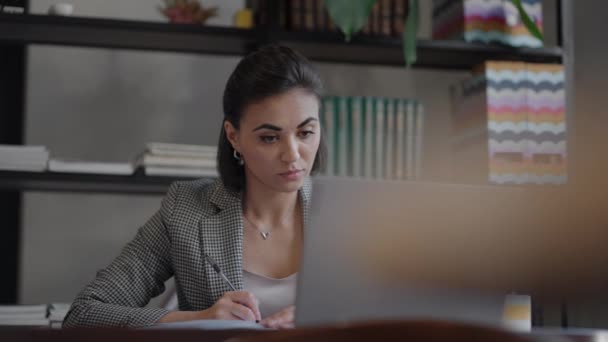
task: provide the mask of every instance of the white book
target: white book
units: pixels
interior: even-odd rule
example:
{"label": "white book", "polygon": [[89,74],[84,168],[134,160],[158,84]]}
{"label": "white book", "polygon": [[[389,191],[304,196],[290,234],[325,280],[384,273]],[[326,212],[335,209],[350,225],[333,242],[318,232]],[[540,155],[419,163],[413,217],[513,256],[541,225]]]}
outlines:
{"label": "white book", "polygon": [[140,157],[137,163],[138,165],[151,166],[171,166],[198,167],[208,167],[215,168],[217,164],[215,157],[205,158],[194,158],[174,157],[162,156],[154,155],[146,153]]}
{"label": "white book", "polygon": [[49,157],[49,153],[45,146],[11,145],[0,145],[0,163],[5,165],[16,164],[35,164],[46,163]]}
{"label": "white book", "polygon": [[4,153],[0,152],[0,160],[4,163],[38,163],[47,161],[49,157],[48,153],[42,155],[24,154]]}
{"label": "white book", "polygon": [[36,304],[34,305],[0,305],[0,315],[5,314],[38,314],[43,313],[45,316],[49,305],[45,304]]}
{"label": "white book", "polygon": [[50,326],[50,321],[47,319],[0,319],[0,326],[22,326],[43,327]]}
{"label": "white book", "polygon": [[99,162],[78,160],[62,159],[51,159],[48,166],[48,170],[52,172],[79,173],[104,174],[121,175],[132,175],[135,169],[132,163],[124,162],[119,163],[115,162]]}
{"label": "white book", "polygon": [[43,154],[49,152],[45,146],[33,145],[4,145],[0,144],[0,153],[16,153],[20,154],[24,153]]}
{"label": "white book", "polygon": [[348,120],[348,114],[347,98],[343,97],[340,97],[338,102],[339,106],[338,113],[339,116],[338,121],[338,142],[337,146],[338,154],[337,152],[338,160],[338,176],[348,176],[348,140],[347,136],[348,132],[347,126]]}
{"label": "white book", "polygon": [[395,159],[394,152],[395,125],[394,120],[395,117],[394,112],[394,103],[392,99],[388,99],[386,106],[386,143],[385,154],[384,158],[385,162],[384,179],[394,179],[394,163]]}
{"label": "white book", "polygon": [[0,163],[0,170],[9,171],[17,171],[38,172],[42,172],[46,171],[47,167],[47,163],[45,162],[43,163],[30,163],[26,164],[22,163],[18,163],[8,164]]}
{"label": "white book", "polygon": [[362,133],[363,118],[362,117],[362,99],[359,97],[354,97],[351,102],[352,114],[351,116],[352,120],[352,176],[356,177],[360,177],[363,175],[362,164],[362,153],[363,155],[362,144],[363,140]]}
{"label": "white book", "polygon": [[374,99],[371,97],[366,97],[365,100],[365,121],[363,135],[364,133],[364,169],[363,176],[366,178],[373,178],[373,167],[374,159],[373,155],[374,131],[374,119],[373,115],[374,111]]}
{"label": "white book", "polygon": [[23,320],[42,319],[46,319],[47,317],[47,312],[45,311],[43,312],[34,312],[28,313],[24,312],[18,313],[1,313],[0,316],[0,321],[9,319],[12,320]]}
{"label": "white book", "polygon": [[187,177],[217,177],[218,175],[217,170],[209,168],[195,168],[173,167],[151,166],[146,166],[144,169],[144,174],[148,176],[164,176]]}
{"label": "white book", "polygon": [[23,159],[19,160],[15,159],[7,159],[0,156],[0,163],[1,165],[5,165],[28,166],[34,166],[45,165],[48,163],[48,159],[36,158],[38,159]]}
{"label": "white book", "polygon": [[415,102],[408,99],[406,107],[406,145],[405,168],[405,175],[406,179],[413,179],[414,175],[414,153],[415,149],[414,146],[415,140],[414,136],[415,132]]}
{"label": "white book", "polygon": [[175,151],[195,153],[200,153],[217,152],[217,146],[203,145],[181,144],[169,143],[155,142],[151,142],[146,144],[147,150],[153,153],[159,153]]}
{"label": "white book", "polygon": [[424,107],[422,103],[418,103],[415,118],[416,123],[415,130],[415,138],[414,173],[414,179],[421,179],[422,167],[422,161],[424,130],[424,122],[425,118]]}
{"label": "white book", "polygon": [[325,175],[332,176],[330,175],[335,175],[335,165],[334,161],[336,151],[335,150],[335,129],[334,116],[335,110],[334,105],[334,101],[333,97],[326,97],[323,101],[323,108],[324,112],[323,119],[326,137],[325,141],[327,146],[327,163],[325,171]]}
{"label": "white book", "polygon": [[375,169],[375,178],[379,179],[383,178],[384,174],[384,154],[385,148],[384,144],[385,140],[385,113],[384,98],[376,98],[375,115]]}
{"label": "white book", "polygon": [[193,158],[205,158],[209,159],[209,158],[213,159],[217,158],[217,150],[213,151],[212,150],[208,151],[200,152],[180,151],[156,149],[152,151],[146,151],[147,153],[155,156],[164,157],[170,157]]}
{"label": "white book", "polygon": [[70,309],[72,304],[70,303],[51,303],[49,307],[49,309],[51,313],[57,311],[66,311],[66,312]]}
{"label": "white book", "polygon": [[405,111],[404,107],[405,103],[404,100],[397,100],[396,117],[396,141],[395,162],[396,166],[395,173],[395,178],[399,180],[405,179],[405,171],[404,167],[405,153]]}

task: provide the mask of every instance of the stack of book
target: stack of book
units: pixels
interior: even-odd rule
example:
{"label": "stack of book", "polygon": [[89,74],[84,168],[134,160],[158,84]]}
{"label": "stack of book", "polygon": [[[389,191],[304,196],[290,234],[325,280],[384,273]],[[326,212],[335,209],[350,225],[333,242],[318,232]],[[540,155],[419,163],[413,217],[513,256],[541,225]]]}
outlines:
{"label": "stack of book", "polygon": [[[520,47],[543,47],[543,42],[531,34],[525,26],[516,7],[511,0],[433,0],[433,39],[449,39],[464,40],[468,42],[499,43]],[[537,27],[542,28],[542,0],[522,0],[522,6],[531,19],[536,23]]]}
{"label": "stack of book", "polygon": [[[265,26],[269,24],[269,6],[279,6],[279,20],[281,28],[291,31],[324,32],[334,32],[338,30],[328,14],[324,4],[325,0],[288,0],[276,2],[268,0],[252,0],[252,6],[256,26]],[[399,37],[403,32],[404,25],[408,10],[408,0],[377,0],[374,5],[366,23],[361,32],[367,35],[390,37]]]}
{"label": "stack of book", "polygon": [[144,174],[150,176],[202,177],[215,177],[218,175],[217,170],[217,146],[191,145],[182,144],[160,143],[155,142],[147,144],[146,150],[138,157],[135,164],[138,168],[142,169]]}
{"label": "stack of book", "polygon": [[47,327],[51,324],[48,318],[48,305],[45,304],[41,305],[0,305],[0,326],[24,326]]}
{"label": "stack of book", "polygon": [[0,145],[0,170],[26,171],[41,172],[45,171],[47,169],[47,165],[49,158],[49,151],[43,146],[30,146],[8,145]]}
{"label": "stack of book", "polygon": [[60,328],[72,304],[64,303],[53,303],[49,305],[49,314],[48,319],[52,328]]}
{"label": "stack of book", "polygon": [[342,97],[330,96],[323,99],[321,121],[325,131],[328,150],[328,159],[324,175],[335,176],[395,180],[404,180],[421,179],[424,120],[424,107],[420,102],[413,100],[370,97]]}
{"label": "stack of book", "polygon": [[52,172],[75,173],[105,174],[116,175],[132,175],[134,172],[134,167],[132,163],[128,162],[121,163],[115,162],[107,162],[89,161],[69,159],[50,159],[48,166],[48,170]]}

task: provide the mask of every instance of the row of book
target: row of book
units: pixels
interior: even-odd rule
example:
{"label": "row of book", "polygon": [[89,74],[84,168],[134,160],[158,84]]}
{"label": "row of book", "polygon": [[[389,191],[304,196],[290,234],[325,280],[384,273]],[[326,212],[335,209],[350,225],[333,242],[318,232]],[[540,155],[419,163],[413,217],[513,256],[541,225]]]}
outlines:
{"label": "row of book", "polygon": [[564,184],[567,180],[567,154],[564,73],[562,64],[551,64],[491,61],[485,63],[476,71],[476,75],[453,88],[453,121],[455,130],[454,145],[454,155],[459,161],[455,171],[462,170],[458,178],[465,178],[476,173],[470,170],[484,170],[485,177],[492,183],[503,184]]}
{"label": "row of book", "polygon": [[150,143],[145,151],[137,159],[135,164],[141,167],[146,175],[151,176],[169,176],[192,177],[215,177],[218,175],[217,170],[217,146],[187,145],[160,143]]}
{"label": "row of book", "polygon": [[[433,0],[433,39],[462,40],[469,42],[496,43],[520,47],[541,47],[544,43],[528,31],[517,8],[511,0]],[[287,0],[275,2],[270,0],[252,0],[251,5],[256,26],[267,26],[273,22],[270,15],[277,13],[280,27],[288,31],[325,32],[333,32],[339,30],[328,14],[323,0]],[[408,13],[409,0],[376,0],[373,5],[372,10],[361,32],[364,36],[399,37],[403,34],[404,26]],[[522,7],[538,28],[542,31],[543,17],[541,0],[522,0]],[[279,8],[270,8],[275,5]]]}
{"label": "row of book", "polygon": [[[544,42],[531,34],[525,26],[517,9],[511,0],[433,0],[433,39],[449,39],[464,40],[470,42],[497,43],[520,47],[542,47]],[[542,0],[523,0],[522,5],[527,14],[536,24],[538,28],[542,30]]]}
{"label": "row of book", "polygon": [[328,150],[328,160],[324,175],[335,176],[394,180],[404,180],[419,179],[421,175],[424,121],[424,107],[420,102],[413,100],[376,97],[350,97],[328,96],[323,99],[321,121],[325,131]]}
{"label": "row of book", "polygon": [[29,305],[0,305],[0,326],[19,326],[42,327],[60,328],[64,319],[68,312],[71,304],[63,303],[53,303],[51,304]]}
{"label": "row of book", "polygon": [[163,143],[153,142],[148,143],[144,151],[131,162],[102,162],[68,159],[51,159],[48,149],[43,146],[0,145],[0,170],[40,172],[84,173],[122,175],[131,175],[137,172],[150,176],[197,177],[217,177],[216,164],[217,146],[211,146]]}
{"label": "row of book", "polygon": [[[270,21],[269,14],[269,6],[278,6],[279,21],[281,28],[290,31],[305,31],[312,32],[316,31],[325,32],[332,32],[338,30],[328,14],[324,4],[325,0],[285,0],[277,2],[269,0],[252,0],[252,9],[254,13],[255,26],[263,26],[268,25]],[[374,4],[368,20],[362,30],[363,34],[375,36],[394,37],[402,36],[404,26],[408,11],[408,0],[377,0]]]}

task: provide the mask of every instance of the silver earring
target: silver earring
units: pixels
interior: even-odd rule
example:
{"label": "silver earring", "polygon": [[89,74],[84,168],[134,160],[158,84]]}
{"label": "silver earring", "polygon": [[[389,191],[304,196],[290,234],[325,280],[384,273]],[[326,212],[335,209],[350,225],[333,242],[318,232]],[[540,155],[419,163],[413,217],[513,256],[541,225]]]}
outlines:
{"label": "silver earring", "polygon": [[234,150],[233,155],[233,156],[237,161],[238,164],[242,166],[243,164],[244,166],[244,161],[240,153],[236,150]]}

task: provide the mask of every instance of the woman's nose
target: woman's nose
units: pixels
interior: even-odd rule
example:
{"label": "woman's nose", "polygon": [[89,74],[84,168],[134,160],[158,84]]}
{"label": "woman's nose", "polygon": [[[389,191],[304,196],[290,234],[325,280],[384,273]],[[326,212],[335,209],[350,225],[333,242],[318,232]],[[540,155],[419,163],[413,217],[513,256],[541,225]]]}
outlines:
{"label": "woman's nose", "polygon": [[288,163],[292,163],[296,161],[300,158],[298,141],[297,143],[296,139],[291,138],[286,140],[283,146],[283,152],[282,150],[281,160],[284,162]]}

